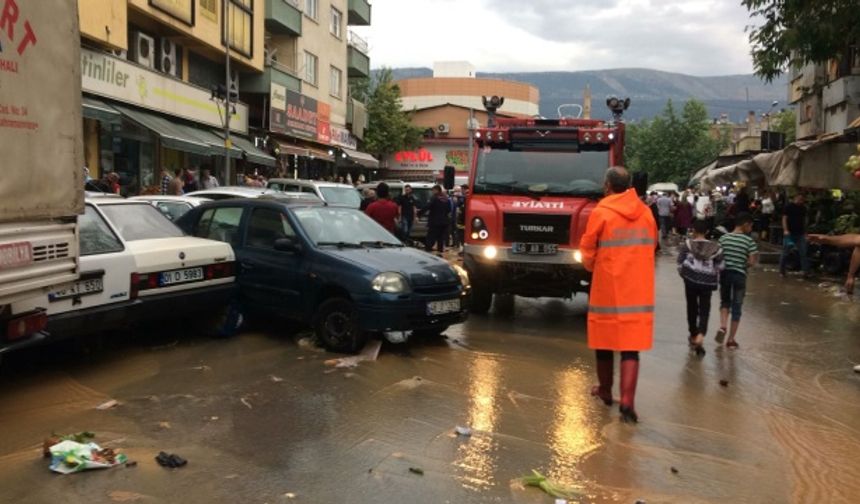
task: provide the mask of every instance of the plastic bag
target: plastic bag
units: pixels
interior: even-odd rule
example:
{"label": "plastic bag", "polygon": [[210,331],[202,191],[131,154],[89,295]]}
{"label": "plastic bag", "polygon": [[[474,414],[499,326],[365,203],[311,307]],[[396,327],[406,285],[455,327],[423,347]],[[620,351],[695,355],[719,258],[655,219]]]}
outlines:
{"label": "plastic bag", "polygon": [[51,461],[50,469],[55,472],[66,474],[92,469],[100,469],[113,467],[126,462],[127,457],[110,449],[103,449],[95,443],[80,443],[69,440],[65,440],[50,447]]}

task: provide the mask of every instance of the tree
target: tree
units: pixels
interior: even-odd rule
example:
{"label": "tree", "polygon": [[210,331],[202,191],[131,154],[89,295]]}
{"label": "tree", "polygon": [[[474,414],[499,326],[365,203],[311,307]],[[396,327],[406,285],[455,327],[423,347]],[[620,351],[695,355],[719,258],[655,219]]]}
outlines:
{"label": "tree", "polygon": [[730,138],[727,131],[723,131],[718,139],[712,136],[706,107],[700,101],[692,100],[686,102],[679,117],[675,110],[673,102],[669,100],[661,115],[648,122],[630,125],[627,130],[626,149],[625,153],[628,167],[634,171],[646,171],[653,182],[674,182],[684,186],[692,172],[713,159],[729,144]]}
{"label": "tree", "polygon": [[397,151],[413,149],[419,146],[422,138],[423,130],[412,125],[410,121],[411,114],[403,112],[399,86],[393,80],[391,69],[383,68],[377,74],[374,80],[366,84],[358,83],[351,91],[358,100],[356,93],[365,95],[368,118],[368,125],[365,131],[365,149],[379,158],[383,158]]}
{"label": "tree", "polygon": [[774,115],[770,118],[771,124],[769,129],[785,134],[785,145],[792,143],[796,140],[796,112],[792,109],[786,109]]}
{"label": "tree", "polygon": [[820,63],[844,57],[849,49],[860,44],[860,9],[856,0],[824,0],[808,1],[786,0],[742,0],[741,4],[747,8],[753,21],[760,21],[760,24],[748,27],[755,73],[769,82],[780,75],[791,66],[798,67],[811,62]]}

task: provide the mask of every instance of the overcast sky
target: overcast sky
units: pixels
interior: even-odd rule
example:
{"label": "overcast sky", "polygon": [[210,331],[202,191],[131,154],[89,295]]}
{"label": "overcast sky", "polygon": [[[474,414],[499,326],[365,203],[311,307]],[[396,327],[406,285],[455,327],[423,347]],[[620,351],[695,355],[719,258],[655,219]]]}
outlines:
{"label": "overcast sky", "polygon": [[717,75],[751,73],[752,69],[745,26],[750,23],[747,12],[738,0],[373,0],[372,27],[353,27],[370,41],[372,67],[431,67],[436,60],[469,60],[481,71],[511,71],[584,70],[639,67],[698,75]]}

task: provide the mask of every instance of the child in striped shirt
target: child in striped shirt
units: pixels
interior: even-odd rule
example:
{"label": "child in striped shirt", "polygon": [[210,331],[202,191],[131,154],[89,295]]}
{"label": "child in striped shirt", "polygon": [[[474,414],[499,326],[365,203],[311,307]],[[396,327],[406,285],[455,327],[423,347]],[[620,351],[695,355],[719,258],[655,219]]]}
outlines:
{"label": "child in striped shirt", "polygon": [[741,317],[742,309],[745,293],[748,267],[756,265],[758,258],[758,250],[755,241],[749,236],[752,231],[753,220],[748,213],[741,213],[736,216],[734,231],[723,236],[718,240],[723,250],[725,269],[720,279],[721,317],[720,328],[716,336],[718,343],[722,343],[726,336],[728,320],[731,312],[731,325],[726,346],[731,349],[737,349],[736,335]]}

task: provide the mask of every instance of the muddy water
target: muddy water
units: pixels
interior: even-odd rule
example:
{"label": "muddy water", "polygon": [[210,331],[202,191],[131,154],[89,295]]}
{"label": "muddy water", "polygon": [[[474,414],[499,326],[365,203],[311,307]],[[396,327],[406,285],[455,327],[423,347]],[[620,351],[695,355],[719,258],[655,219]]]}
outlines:
{"label": "muddy water", "polygon": [[[450,331],[446,340],[413,342],[405,346],[384,346],[378,361],[340,370],[322,364],[330,355],[295,345],[295,332],[273,324],[225,342],[163,332],[87,355],[56,346],[8,359],[0,376],[0,502],[291,502],[343,502],[370,503],[553,502],[536,489],[524,489],[515,479],[536,469],[583,493],[580,502],[742,502],[759,503],[856,502],[860,491],[860,377],[850,370],[860,359],[860,305],[826,295],[814,284],[758,271],[751,278],[738,352],[721,351],[710,339],[703,360],[690,355],[686,347],[683,294],[669,257],[659,263],[656,349],[643,355],[637,405],[642,421],[635,427],[619,423],[616,412],[587,396],[593,379],[593,358],[585,345],[584,301],[503,300],[494,312]],[[52,432],[95,431],[98,443],[123,449],[139,466],[67,476],[51,475],[39,452],[42,438]],[[158,467],[152,458],[160,450],[178,453],[189,460],[187,468],[171,471]],[[456,425],[472,427],[472,437],[458,437],[453,432]],[[103,412],[94,407],[111,398],[121,404]]]}

